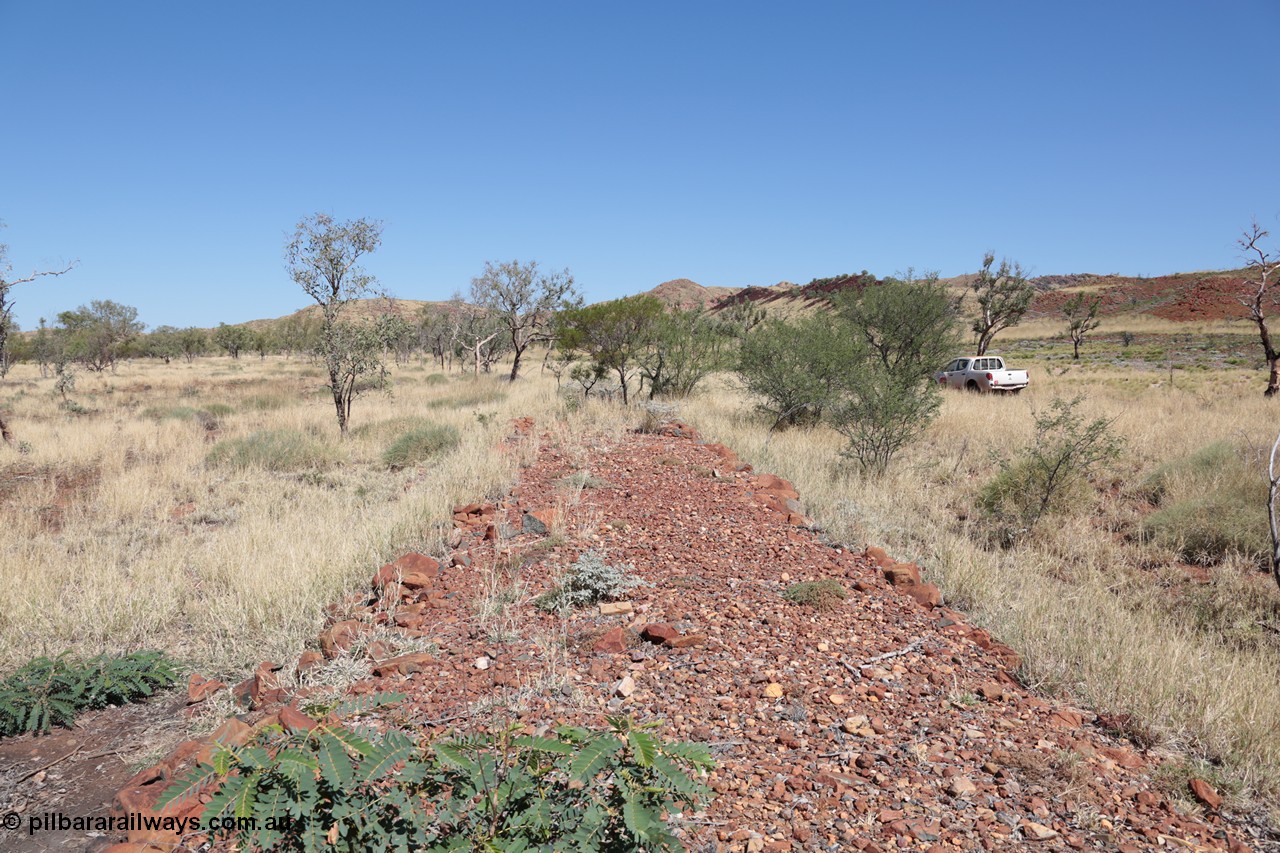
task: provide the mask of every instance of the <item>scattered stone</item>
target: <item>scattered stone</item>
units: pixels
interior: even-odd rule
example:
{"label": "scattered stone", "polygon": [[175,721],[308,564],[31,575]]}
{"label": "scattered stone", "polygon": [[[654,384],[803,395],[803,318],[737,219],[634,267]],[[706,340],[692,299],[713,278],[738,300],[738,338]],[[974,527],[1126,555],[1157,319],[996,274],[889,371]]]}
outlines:
{"label": "scattered stone", "polygon": [[625,676],[614,684],[611,692],[618,697],[625,698],[629,697],[634,693],[636,686],[634,679],[630,676]]}
{"label": "scattered stone", "polygon": [[482,656],[475,659],[474,666],[477,670],[485,670],[489,669],[491,662],[487,656]]}
{"label": "scattered stone", "polygon": [[618,654],[626,651],[627,643],[624,629],[617,627],[605,632],[594,644],[594,650],[599,653]]}
{"label": "scattered stone", "polygon": [[1210,809],[1216,811],[1220,808],[1223,802],[1223,798],[1207,781],[1197,778],[1191,778],[1188,783],[1191,791],[1197,800]]}
{"label": "scattered stone", "polygon": [[774,683],[769,683],[764,690],[764,697],[774,699],[781,698],[784,694],[784,689],[782,685],[776,682]]}
{"label": "scattered stone", "polygon": [[642,638],[650,643],[661,644],[666,643],[678,638],[681,636],[679,631],[669,624],[665,623],[650,623],[642,628],[640,633]]}
{"label": "scattered stone", "polygon": [[226,688],[226,684],[219,680],[207,678],[201,675],[193,673],[189,678],[188,691],[188,704],[195,704],[203,701],[218,691]]}
{"label": "scattered stone", "polygon": [[599,606],[599,611],[601,615],[623,615],[633,613],[633,606],[631,601],[614,601],[612,602],[601,602]]}
{"label": "scattered stone", "polygon": [[1044,825],[1030,820],[1025,820],[1019,825],[1024,835],[1029,839],[1037,841],[1044,841],[1051,840],[1058,837],[1059,833]]}

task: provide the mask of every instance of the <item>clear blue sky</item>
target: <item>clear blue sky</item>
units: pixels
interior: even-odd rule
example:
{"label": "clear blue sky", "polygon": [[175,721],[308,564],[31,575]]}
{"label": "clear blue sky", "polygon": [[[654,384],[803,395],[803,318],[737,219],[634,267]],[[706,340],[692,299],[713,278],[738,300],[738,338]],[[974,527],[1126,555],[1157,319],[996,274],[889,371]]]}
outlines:
{"label": "clear blue sky", "polygon": [[1145,274],[1234,266],[1234,240],[1252,217],[1280,232],[1280,76],[1274,52],[1280,17],[1278,2],[684,2],[611,2],[1,2],[0,212],[16,273],[79,257],[74,273],[13,291],[22,328],[94,298],[134,304],[147,324],[206,325],[282,315],[306,303],[282,266],[282,242],[300,217],[319,211],[385,221],[384,245],[367,266],[393,294],[406,298],[445,299],[492,260],[522,259],[571,269],[590,301],[641,291],[678,276],[709,285],[761,285],[867,269],[881,276],[913,266],[952,275],[975,270],[985,249],[1017,259],[1038,274],[1081,272]]}

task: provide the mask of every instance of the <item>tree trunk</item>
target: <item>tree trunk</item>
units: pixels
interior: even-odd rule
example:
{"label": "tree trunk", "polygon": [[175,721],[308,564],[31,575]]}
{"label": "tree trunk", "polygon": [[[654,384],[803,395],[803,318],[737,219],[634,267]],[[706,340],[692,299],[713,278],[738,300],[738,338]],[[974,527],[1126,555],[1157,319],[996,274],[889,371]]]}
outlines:
{"label": "tree trunk", "polygon": [[1268,359],[1269,375],[1268,384],[1263,396],[1270,398],[1280,392],[1280,354],[1273,354]]}
{"label": "tree trunk", "polygon": [[331,388],[341,435],[343,437],[347,435],[348,423],[347,414],[348,410],[344,398],[344,387],[335,371],[330,370]]}
{"label": "tree trunk", "polygon": [[1073,339],[1073,359],[1078,361],[1079,357],[1079,349],[1080,341],[1076,339]]}
{"label": "tree trunk", "polygon": [[8,425],[3,411],[0,411],[0,438],[7,444],[12,443],[13,437]]}
{"label": "tree trunk", "polygon": [[523,348],[515,348],[513,364],[509,379],[513,382],[517,379],[522,356],[523,352]]}

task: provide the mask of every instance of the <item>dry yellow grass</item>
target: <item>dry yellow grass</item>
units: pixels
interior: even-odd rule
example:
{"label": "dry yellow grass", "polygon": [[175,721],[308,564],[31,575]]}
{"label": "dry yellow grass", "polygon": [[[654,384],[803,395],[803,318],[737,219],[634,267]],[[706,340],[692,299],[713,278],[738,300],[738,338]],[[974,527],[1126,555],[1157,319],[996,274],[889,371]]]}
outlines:
{"label": "dry yellow grass", "polygon": [[[1017,399],[948,393],[941,414],[924,441],[904,452],[882,480],[866,480],[839,463],[840,436],[823,429],[769,434],[727,378],[682,408],[709,440],[726,442],[758,468],[793,479],[812,512],[833,539],[855,547],[879,543],[900,559],[918,560],[952,603],[1022,653],[1031,684],[1098,710],[1132,713],[1158,733],[1166,744],[1224,764],[1224,773],[1245,791],[1273,795],[1280,790],[1280,653],[1265,641],[1244,649],[1196,623],[1186,604],[1161,595],[1159,585],[1170,578],[1148,567],[1169,566],[1172,556],[1117,534],[1135,522],[1126,490],[1158,465],[1224,438],[1256,447],[1269,447],[1277,424],[1274,402],[1264,401],[1256,374],[1237,371],[1182,377],[1173,389],[1158,374],[1083,368],[1056,378],[1037,368],[1037,383]],[[972,505],[978,489],[996,470],[990,454],[1020,448],[1032,434],[1032,408],[1045,406],[1054,395],[1085,394],[1087,415],[1113,418],[1129,445],[1115,472],[1114,496],[1100,495],[1097,511],[1051,522],[1039,536],[1009,551],[983,544],[982,521]],[[1278,597],[1266,578],[1249,567],[1228,564],[1204,593],[1228,608],[1245,593],[1271,608]]]}
{"label": "dry yellow grass", "polygon": [[[74,400],[92,413],[73,415],[60,408],[50,380],[21,365],[9,378],[22,392],[8,405],[15,434],[27,453],[0,447],[0,561],[6,582],[0,590],[0,667],[11,668],[36,654],[159,646],[213,671],[233,672],[260,660],[295,655],[319,627],[323,606],[366,584],[373,568],[409,548],[438,551],[454,504],[499,493],[510,484],[523,452],[495,450],[516,414],[546,419],[557,403],[538,382],[507,384],[493,377],[453,378],[441,385],[423,381],[433,371],[417,367],[396,371],[390,393],[371,391],[354,403],[352,439],[339,441],[332,404],[314,367],[296,359],[206,359],[193,365],[123,364],[116,374],[79,374]],[[280,471],[220,466],[206,461],[214,446],[262,431],[283,431],[310,443],[325,465]],[[392,473],[380,460],[397,429],[376,429],[377,423],[407,417],[457,427],[461,446],[421,466]],[[211,432],[190,410],[232,408]]]}

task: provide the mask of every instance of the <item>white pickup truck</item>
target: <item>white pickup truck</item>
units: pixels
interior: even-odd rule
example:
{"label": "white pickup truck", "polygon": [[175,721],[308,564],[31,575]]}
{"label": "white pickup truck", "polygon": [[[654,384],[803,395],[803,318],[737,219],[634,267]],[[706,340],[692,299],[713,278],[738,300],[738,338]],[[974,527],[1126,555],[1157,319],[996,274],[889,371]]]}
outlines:
{"label": "white pickup truck", "polygon": [[978,392],[1006,392],[1016,394],[1028,385],[1028,375],[1026,370],[1007,370],[1002,358],[990,356],[972,357],[956,358],[941,371],[935,374],[934,378],[941,386]]}

